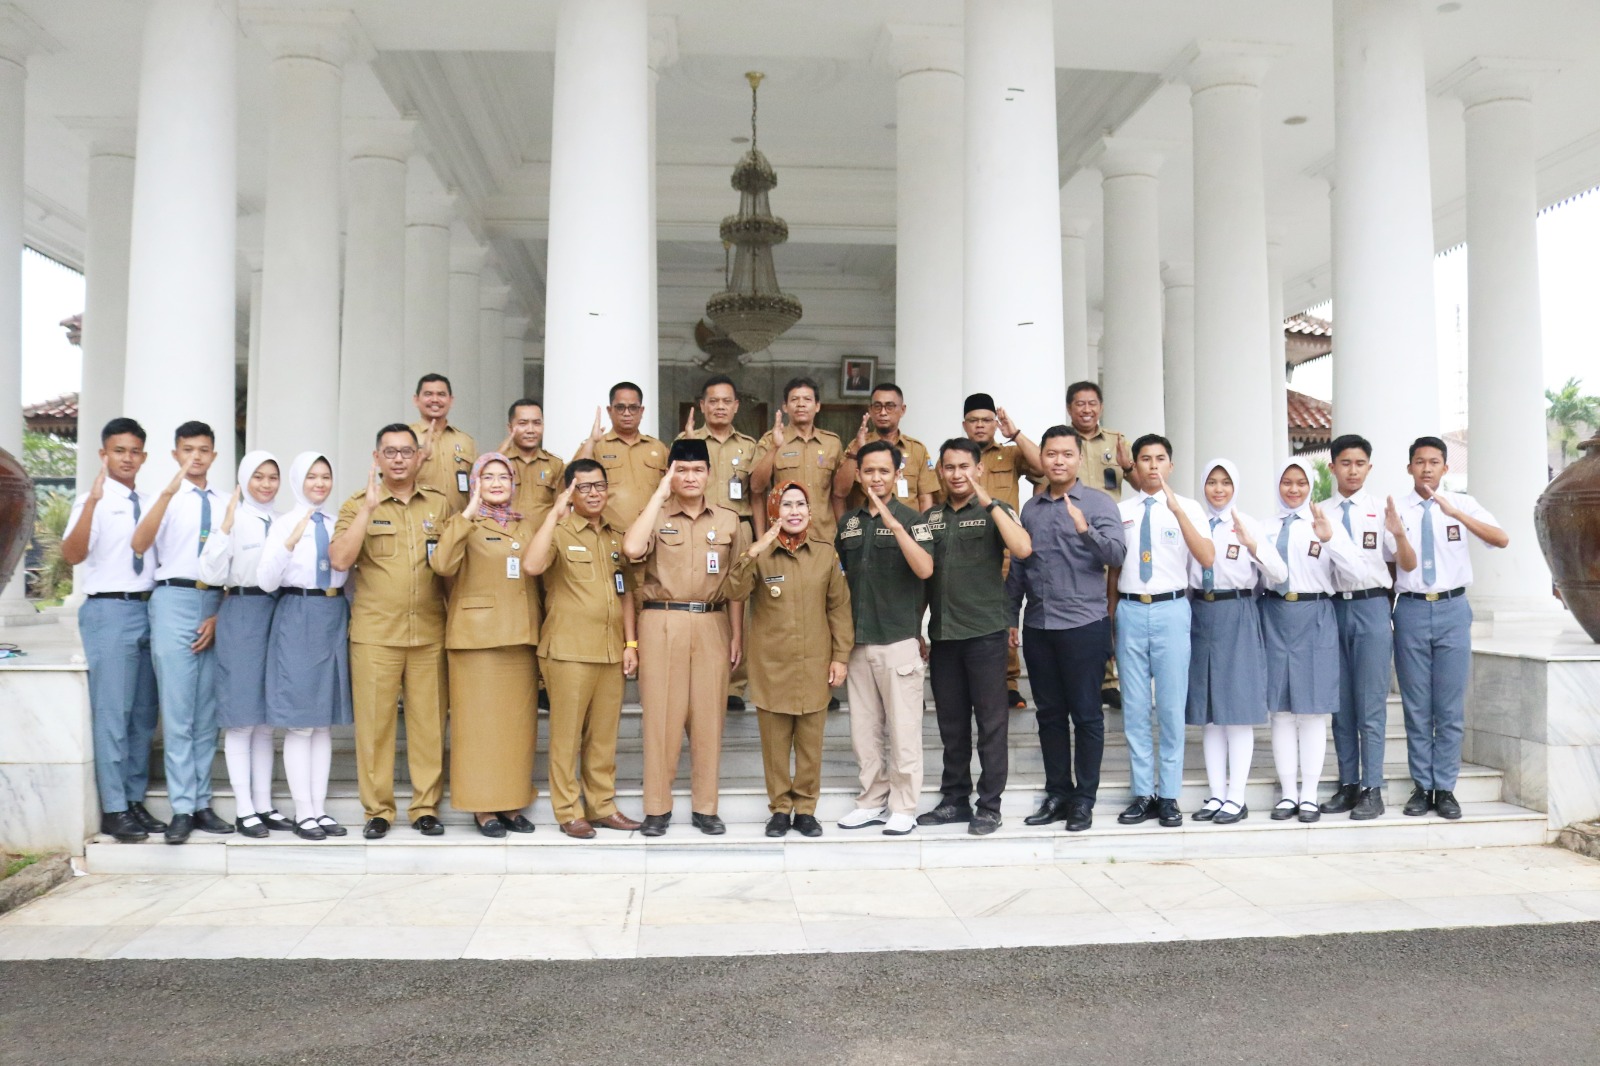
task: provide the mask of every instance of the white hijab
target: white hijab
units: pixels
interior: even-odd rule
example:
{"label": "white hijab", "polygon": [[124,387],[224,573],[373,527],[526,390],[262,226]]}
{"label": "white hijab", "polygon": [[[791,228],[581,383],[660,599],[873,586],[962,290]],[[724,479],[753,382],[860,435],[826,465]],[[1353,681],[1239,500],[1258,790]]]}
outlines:
{"label": "white hijab", "polygon": [[[1218,458],[1207,461],[1201,468],[1203,472],[1200,496],[1200,501],[1208,518],[1219,518],[1226,519],[1232,515],[1240,490],[1240,478],[1237,466],[1232,461],[1225,458]],[[1228,502],[1223,508],[1219,509],[1213,507],[1205,490],[1205,481],[1209,480],[1212,472],[1219,467],[1228,475],[1233,484],[1233,493]]]}
{"label": "white hijab", "polygon": [[273,499],[265,504],[257,502],[250,493],[249,482],[259,467],[268,462],[278,467],[280,476],[279,492],[282,486],[282,470],[273,454],[264,450],[249,451],[241,460],[237,474],[237,483],[241,490],[240,507],[260,518],[269,521],[276,517],[272,505],[276,500],[276,491]]}
{"label": "white hijab", "polygon": [[300,516],[313,511],[319,511],[335,522],[338,517],[338,510],[332,506],[333,495],[332,491],[322,504],[314,507],[305,495],[304,486],[305,479],[312,466],[319,460],[327,462],[331,470],[331,462],[322,451],[306,451],[298,454],[291,463],[289,477],[289,485],[297,506],[290,514],[293,521],[298,522]]}
{"label": "white hijab", "polygon": [[[1281,519],[1293,514],[1306,521],[1311,521],[1313,517],[1310,510],[1312,495],[1316,480],[1316,475],[1312,465],[1299,458],[1290,458],[1281,468],[1274,482],[1275,490],[1278,497],[1278,514]],[[1298,467],[1306,477],[1309,486],[1306,498],[1298,508],[1291,508],[1282,500],[1281,483],[1284,474],[1292,467]]]}

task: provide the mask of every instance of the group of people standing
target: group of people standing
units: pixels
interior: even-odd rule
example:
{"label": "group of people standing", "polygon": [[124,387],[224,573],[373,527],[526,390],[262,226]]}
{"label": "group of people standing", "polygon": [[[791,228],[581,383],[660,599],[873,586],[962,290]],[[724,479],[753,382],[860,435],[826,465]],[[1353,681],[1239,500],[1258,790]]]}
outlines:
{"label": "group of people standing", "polygon": [[[429,373],[413,394],[420,420],[379,429],[364,489],[332,506],[335,471],[323,453],[245,455],[230,499],[208,486],[215,435],[195,421],[174,432],[174,479],[155,497],[136,488],[147,436],[135,421],[116,418],[101,432],[103,469],[70,517],[63,555],[80,569],[103,832],[120,841],[279,830],[313,841],[348,833],[325,809],[334,726],[353,723],[364,838],[383,838],[398,816],[394,783],[397,724],[403,717],[412,796],[405,816],[420,834],[441,835],[447,732],[451,804],[490,838],[529,832],[539,705],[548,705],[548,797],[561,832],[585,840],[601,829],[666,834],[684,739],[690,743],[692,826],[716,836],[722,723],[728,711],[755,703],[769,803],[768,836],[817,835],[824,723],[834,688],[846,687],[861,789],[839,828],[904,835],[920,825],[963,823],[977,836],[999,828],[1021,649],[1032,685],[1046,770],[1045,797],[1027,823],[1091,827],[1104,745],[1103,698],[1116,654],[1135,799],[1118,821],[1177,825],[1186,724],[1201,726],[1211,798],[1191,817],[1227,825],[1249,816],[1243,799],[1257,725],[1268,724],[1283,793],[1273,818],[1381,814],[1384,713],[1393,643],[1417,789],[1405,813],[1460,817],[1453,793],[1469,654],[1466,536],[1503,546],[1506,536],[1470,497],[1439,491],[1447,449],[1434,437],[1412,445],[1413,493],[1380,509],[1364,491],[1371,446],[1355,436],[1333,442],[1339,493],[1324,505],[1311,503],[1312,469],[1292,459],[1279,475],[1277,515],[1261,524],[1236,510],[1237,468],[1225,458],[1205,463],[1203,502],[1173,492],[1171,443],[1152,433],[1133,442],[1099,425],[1100,388],[1088,381],[1069,388],[1071,423],[1049,427],[1035,444],[986,393],[966,398],[961,433],[932,451],[898,429],[907,406],[896,385],[877,386],[857,434],[848,442],[816,425],[820,388],[807,377],[789,381],[772,428],[757,442],[732,426],[740,403],[731,378],[709,378],[680,436],[669,445],[642,432],[643,389],[620,381],[569,463],[544,449],[542,402],[515,400],[500,448],[486,453],[450,422],[450,381]],[[616,805],[616,750],[625,679],[635,677],[642,707],[643,820]],[[924,671],[930,676],[944,759],[937,804],[920,814]],[[144,807],[150,745],[159,712],[173,818],[163,824]],[[212,810],[211,781],[218,728],[236,808],[231,825]],[[1342,783],[1329,804],[1315,800],[1332,715]],[[274,733],[281,728],[292,818],[273,807]],[[285,476],[293,508],[276,506]]]}

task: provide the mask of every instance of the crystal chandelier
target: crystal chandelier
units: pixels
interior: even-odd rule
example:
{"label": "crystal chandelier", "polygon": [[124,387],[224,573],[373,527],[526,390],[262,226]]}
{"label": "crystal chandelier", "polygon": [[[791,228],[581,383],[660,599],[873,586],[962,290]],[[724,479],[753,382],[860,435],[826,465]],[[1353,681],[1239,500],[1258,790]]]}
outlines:
{"label": "crystal chandelier", "polygon": [[731,266],[725,269],[725,290],[712,295],[706,306],[707,318],[746,352],[762,351],[803,317],[799,300],[779,290],[771,247],[788,239],[787,223],[771,214],[767,194],[777,183],[776,173],[757,146],[756,131],[757,89],[764,75],[756,71],[745,74],[752,91],[752,124],[751,145],[735,167],[730,184],[741,193],[738,214],[723,218],[720,228],[722,242],[735,248]]}

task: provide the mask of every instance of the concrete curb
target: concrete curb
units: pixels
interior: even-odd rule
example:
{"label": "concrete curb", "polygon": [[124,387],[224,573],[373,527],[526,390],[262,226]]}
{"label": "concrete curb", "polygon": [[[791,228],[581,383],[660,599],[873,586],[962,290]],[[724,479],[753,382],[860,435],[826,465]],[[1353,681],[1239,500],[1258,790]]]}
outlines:
{"label": "concrete curb", "polygon": [[1600,822],[1581,822],[1570,824],[1558,833],[1555,843],[1559,846],[1591,858],[1600,859]]}
{"label": "concrete curb", "polygon": [[73,876],[73,871],[69,858],[64,855],[53,855],[42,859],[10,877],[0,881],[0,914],[4,914],[44,894]]}

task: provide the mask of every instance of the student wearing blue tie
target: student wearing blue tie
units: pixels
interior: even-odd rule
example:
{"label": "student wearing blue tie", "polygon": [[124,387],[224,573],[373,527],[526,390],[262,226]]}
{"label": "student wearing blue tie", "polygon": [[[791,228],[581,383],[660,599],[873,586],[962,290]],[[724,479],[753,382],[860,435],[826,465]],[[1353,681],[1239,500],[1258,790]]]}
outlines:
{"label": "student wearing blue tie", "polygon": [[1470,673],[1472,612],[1465,595],[1472,582],[1469,535],[1491,548],[1504,548],[1510,540],[1491,514],[1470,495],[1439,490],[1448,468],[1446,444],[1435,436],[1420,437],[1410,446],[1408,468],[1414,488],[1399,505],[1400,531],[1396,534],[1394,630],[1395,664],[1405,718],[1409,769],[1416,786],[1402,813],[1421,817],[1432,809],[1446,819],[1459,819],[1462,812],[1454,793],[1459,770],[1464,729],[1464,699]]}
{"label": "student wearing blue tie", "polygon": [[177,473],[142,517],[132,536],[132,550],[141,554],[156,549],[155,587],[149,603],[152,656],[161,705],[165,771],[173,817],[164,835],[168,844],[184,844],[195,829],[216,834],[234,833],[234,827],[211,810],[212,792],[211,772],[217,746],[215,655],[212,646],[222,592],[201,579],[200,560],[214,523],[222,518],[221,498],[207,483],[208,472],[216,458],[213,430],[206,423],[191,420],[177,427],[172,455],[178,466]]}

